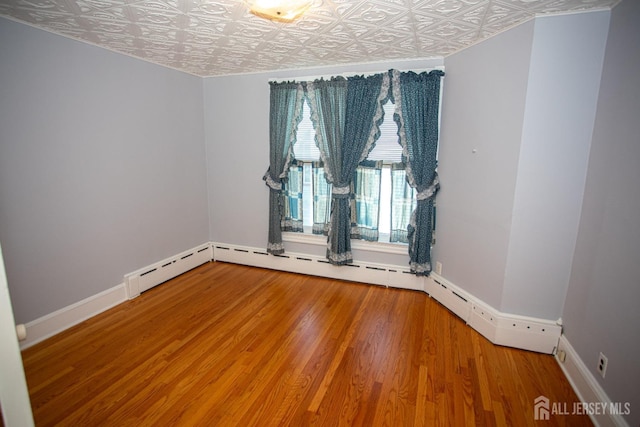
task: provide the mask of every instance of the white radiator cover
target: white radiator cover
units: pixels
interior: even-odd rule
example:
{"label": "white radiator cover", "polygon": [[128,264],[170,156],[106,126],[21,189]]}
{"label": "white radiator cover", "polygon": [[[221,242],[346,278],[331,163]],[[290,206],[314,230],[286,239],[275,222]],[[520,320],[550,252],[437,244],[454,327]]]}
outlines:
{"label": "white radiator cover", "polygon": [[271,255],[262,249],[214,243],[213,250],[215,260],[291,272],[385,286],[417,290],[423,290],[422,279],[410,273],[408,267],[403,267],[374,263],[355,262],[351,264],[342,266],[335,266],[329,263],[326,258],[304,254],[288,253],[277,256]]}
{"label": "white radiator cover", "polygon": [[138,296],[143,292],[147,290],[211,260],[212,258],[211,245],[207,243],[195,248],[158,262],[139,270],[125,275],[124,279],[128,300]]}
{"label": "white radiator cover", "polygon": [[550,354],[555,352],[562,328],[553,321],[502,313],[434,273],[427,277],[419,277],[411,274],[408,267],[375,263],[355,262],[352,266],[333,266],[323,257],[294,253],[277,256],[270,255],[264,249],[218,243],[204,243],[194,248],[125,275],[123,283],[99,294],[78,302],[27,324],[27,339],[21,343],[21,349],[26,348],[126,300],[137,297],[141,293],[200,265],[213,260],[291,272],[425,292],[489,340],[496,344]]}
{"label": "white radiator cover", "polygon": [[495,344],[549,354],[554,354],[563,328],[555,321],[502,313],[433,272],[429,277],[421,277],[410,274],[408,267],[373,263],[356,262],[348,266],[333,266],[322,257],[293,253],[287,253],[281,256],[272,256],[262,249],[218,243],[212,243],[213,260],[285,271],[406,289],[416,290],[425,292],[467,323],[471,327]]}

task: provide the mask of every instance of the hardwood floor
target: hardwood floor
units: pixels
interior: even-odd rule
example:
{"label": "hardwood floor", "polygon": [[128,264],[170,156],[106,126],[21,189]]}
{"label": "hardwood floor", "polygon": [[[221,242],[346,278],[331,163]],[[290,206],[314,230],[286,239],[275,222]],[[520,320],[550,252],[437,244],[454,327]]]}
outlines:
{"label": "hardwood floor", "polygon": [[[424,293],[379,287],[215,262],[204,265],[22,352],[36,426],[334,426],[338,425],[387,426],[523,426],[534,425],[534,398],[543,395],[570,408],[577,398],[552,356],[495,346]],[[550,420],[538,422],[543,426],[592,425],[588,417],[551,414]]]}

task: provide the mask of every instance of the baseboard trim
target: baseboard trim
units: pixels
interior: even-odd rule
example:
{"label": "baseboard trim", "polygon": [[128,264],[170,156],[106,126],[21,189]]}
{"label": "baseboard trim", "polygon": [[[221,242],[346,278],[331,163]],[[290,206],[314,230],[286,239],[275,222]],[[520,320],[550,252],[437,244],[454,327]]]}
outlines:
{"label": "baseboard trim", "polygon": [[426,280],[426,292],[462,319],[471,327],[495,344],[549,354],[553,354],[555,352],[562,329],[555,321],[524,316],[501,312],[437,274],[433,273]]}
{"label": "baseboard trim", "polygon": [[495,344],[549,354],[554,353],[561,333],[561,327],[555,321],[502,313],[433,272],[429,277],[422,277],[411,274],[408,267],[404,266],[356,262],[352,265],[339,267],[331,265],[322,257],[289,252],[280,256],[269,255],[264,249],[213,242],[211,244],[214,260],[271,269],[319,276],[425,292],[463,320],[469,325]]}
{"label": "baseboard trim", "polygon": [[127,296],[124,283],[121,284],[63,308],[54,312],[39,318],[26,324],[27,335],[25,340],[20,343],[21,351],[59,333],[127,300]]}
{"label": "baseboard trim", "polygon": [[[604,390],[570,343],[564,334],[559,338],[558,349],[556,355],[556,359],[562,370],[581,402],[586,403],[596,402],[601,403],[605,403],[608,408],[612,408],[612,402]],[[603,414],[589,414],[592,421],[598,427],[629,427],[629,425],[621,414],[608,412]]]}
{"label": "baseboard trim", "polygon": [[143,292],[152,288],[211,260],[212,258],[212,252],[210,243],[205,243],[193,248],[147,266],[134,272],[126,274],[124,278],[125,287],[128,299],[132,299],[138,296]]}
{"label": "baseboard trim", "polygon": [[553,321],[502,313],[436,274],[426,277],[411,274],[408,267],[376,263],[356,262],[352,265],[339,267],[332,265],[323,257],[289,252],[280,256],[269,255],[264,249],[213,242],[206,243],[128,274],[124,278],[124,283],[26,324],[27,337],[20,345],[24,349],[56,334],[122,302],[136,297],[143,291],[159,284],[213,259],[220,261],[291,272],[425,292],[495,344],[550,354],[554,354],[562,328]]}
{"label": "baseboard trim", "polygon": [[25,325],[27,333],[26,339],[21,342],[20,348],[23,350],[113,307],[129,299],[135,298],[142,292],[211,260],[213,256],[210,243],[207,242],[196,247],[133,272],[125,275],[123,283],[30,322]]}

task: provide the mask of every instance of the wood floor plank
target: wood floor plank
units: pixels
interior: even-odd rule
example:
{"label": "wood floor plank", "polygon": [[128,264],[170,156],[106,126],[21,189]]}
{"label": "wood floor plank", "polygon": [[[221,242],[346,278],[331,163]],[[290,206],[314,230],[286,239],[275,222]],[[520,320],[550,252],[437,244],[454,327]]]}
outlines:
{"label": "wood floor plank", "polygon": [[[420,292],[380,287],[217,262],[209,263],[167,282],[22,352],[36,426],[328,426],[519,426],[534,425],[533,400],[541,394],[571,407],[578,400],[552,356],[495,346],[430,297]],[[552,415],[546,426],[592,425],[587,416]]]}

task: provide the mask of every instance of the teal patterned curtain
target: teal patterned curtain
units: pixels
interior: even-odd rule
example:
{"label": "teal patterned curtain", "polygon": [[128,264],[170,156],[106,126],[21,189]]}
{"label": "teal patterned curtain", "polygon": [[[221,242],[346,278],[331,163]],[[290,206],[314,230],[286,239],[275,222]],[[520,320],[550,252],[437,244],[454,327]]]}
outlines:
{"label": "teal patterned curtain", "polygon": [[313,220],[312,233],[320,235],[328,235],[330,216],[331,190],[332,186],[326,180],[324,172],[324,167],[322,162],[313,162],[312,167],[313,206]]}
{"label": "teal patterned curtain", "polygon": [[409,219],[416,206],[415,190],[408,184],[406,177],[405,165],[402,163],[393,163],[391,166],[391,213],[390,236],[390,242],[397,242],[408,243],[408,233]]}
{"label": "teal patterned curtain", "polygon": [[307,91],[311,112],[311,118],[316,130],[316,141],[324,164],[327,181],[332,184],[332,200],[327,253],[327,257],[330,262],[337,265],[351,263],[352,259],[350,238],[351,230],[351,216],[350,212],[351,184],[356,167],[367,155],[380,133],[379,126],[383,119],[383,105],[388,97],[388,73],[365,77],[359,76],[346,79],[341,77],[307,83]]}
{"label": "teal patterned curtain", "polygon": [[304,178],[303,163],[293,160],[289,168],[288,177],[284,184],[284,202],[285,202],[283,219],[281,226],[282,231],[295,232],[303,232],[303,192]]}
{"label": "teal patterned curtain", "polygon": [[284,246],[282,240],[282,223],[284,216],[285,204],[283,186],[287,179],[289,165],[292,160],[292,148],[296,138],[296,129],[301,119],[304,95],[304,91],[302,85],[298,83],[280,83],[270,82],[270,165],[263,178],[270,189],[269,202],[269,230],[267,252],[274,254],[280,254],[284,252]]}
{"label": "teal patterned curtain", "polygon": [[417,204],[408,227],[408,241],[411,271],[418,275],[428,275],[431,271],[431,247],[434,222],[434,199],[439,187],[437,172],[437,160],[440,86],[443,72],[438,70],[418,74],[411,72],[400,72],[392,69],[393,83],[393,95],[395,102],[394,120],[398,123],[400,142],[403,148],[403,160],[406,165],[407,182],[416,190]]}
{"label": "teal patterned curtain", "polygon": [[378,241],[379,237],[380,194],[381,188],[383,161],[363,161],[356,169],[353,182],[353,192],[354,196],[351,210],[352,218],[352,225],[351,238],[361,239],[368,241]]}

